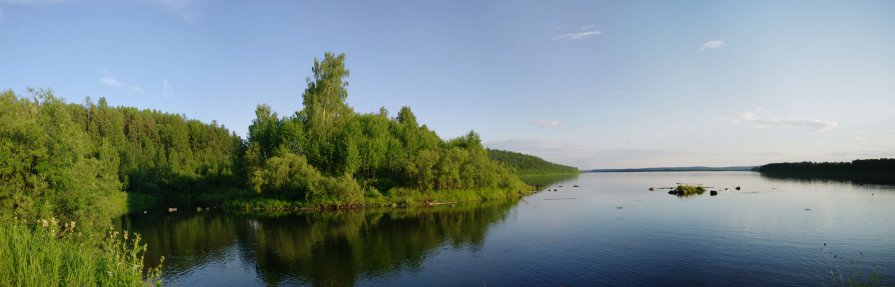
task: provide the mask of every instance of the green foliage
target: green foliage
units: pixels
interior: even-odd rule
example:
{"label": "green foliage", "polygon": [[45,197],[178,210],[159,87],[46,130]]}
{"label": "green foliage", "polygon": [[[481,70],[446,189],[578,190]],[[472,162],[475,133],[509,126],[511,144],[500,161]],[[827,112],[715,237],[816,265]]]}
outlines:
{"label": "green foliage", "polygon": [[[11,91],[4,91],[0,97],[0,163],[0,217],[39,218],[54,214],[66,220],[74,220],[88,224],[106,220],[114,214],[127,211],[127,197],[122,195],[122,190],[147,194],[178,202],[188,201],[198,192],[243,185],[245,178],[241,157],[246,149],[241,139],[216,123],[206,124],[174,114],[167,114],[156,111],[109,107],[104,98],[96,105],[88,98],[83,105],[65,103],[46,90],[30,90],[34,96],[32,101],[20,98]],[[272,139],[279,139],[280,135],[268,135]],[[280,130],[270,126],[271,131]]]}
{"label": "green foliage", "polygon": [[[94,144],[86,133],[76,125],[66,104],[53,96],[52,91],[32,90],[34,100],[19,99],[10,91],[3,92],[0,96],[0,147],[0,222],[15,217],[26,219],[47,218],[56,213],[64,221],[76,221],[86,225],[97,224],[111,216],[109,205],[123,205],[124,198],[121,194],[117,173],[119,161],[110,141],[105,139]],[[113,199],[119,199],[121,203],[109,202]]]}
{"label": "green foliage", "polygon": [[672,192],[675,192],[676,195],[681,196],[700,195],[704,193],[706,191],[704,187],[702,186],[687,185],[683,185],[679,184]]}
{"label": "green foliage", "polygon": [[346,103],[348,70],[344,68],[344,56],[326,53],[323,60],[316,60],[303,97],[304,109],[291,116],[279,118],[265,105],[258,105],[255,119],[249,129],[248,147],[244,159],[251,187],[264,197],[289,201],[303,199],[318,206],[355,206],[382,202],[383,193],[387,199],[393,189],[409,188],[426,194],[449,193],[455,190],[487,190],[492,189],[525,190],[526,186],[511,171],[489,158],[478,134],[471,132],[464,136],[445,141],[425,126],[419,126],[410,107],[403,107],[394,119],[388,118],[388,112],[382,108],[378,113],[357,114]]}
{"label": "green foliage", "polygon": [[572,174],[577,174],[581,172],[576,168],[549,162],[534,156],[520,153],[502,150],[488,149],[488,155],[490,159],[501,163],[512,169],[517,175],[524,176],[547,175]]}
{"label": "green foliage", "polygon": [[145,282],[143,275],[144,268],[143,259],[145,248],[138,235],[132,237],[127,233],[111,232],[97,238],[85,238],[85,234],[73,233],[75,223],[62,225],[67,229],[60,229],[54,219],[40,221],[43,223],[32,229],[17,221],[11,223],[0,225],[0,286],[146,286],[152,284],[161,285],[159,268],[150,268]]}

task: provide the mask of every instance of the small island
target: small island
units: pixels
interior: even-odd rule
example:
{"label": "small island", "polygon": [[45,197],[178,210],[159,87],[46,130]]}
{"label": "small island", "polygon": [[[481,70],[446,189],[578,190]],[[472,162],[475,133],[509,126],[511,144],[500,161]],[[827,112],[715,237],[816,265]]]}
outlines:
{"label": "small island", "polygon": [[704,187],[699,185],[678,184],[675,188],[669,191],[668,194],[675,195],[682,197],[696,195],[701,195],[706,191]]}

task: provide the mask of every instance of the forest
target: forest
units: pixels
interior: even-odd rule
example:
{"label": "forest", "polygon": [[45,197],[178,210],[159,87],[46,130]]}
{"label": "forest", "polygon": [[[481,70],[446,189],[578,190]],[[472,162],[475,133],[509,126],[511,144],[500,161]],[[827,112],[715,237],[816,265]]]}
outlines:
{"label": "forest", "polygon": [[895,158],[882,158],[878,159],[860,159],[849,162],[801,162],[773,163],[764,165],[756,168],[756,170],[766,176],[775,177],[810,178],[828,179],[849,180],[860,182],[881,183],[891,183],[895,182]]}
{"label": "forest", "polygon": [[532,190],[519,179],[519,175],[577,173],[577,169],[548,162],[533,156],[484,148],[479,135],[472,131],[461,137],[444,140],[417,119],[409,107],[403,107],[392,117],[384,107],[373,113],[358,113],[346,103],[349,71],[344,65],[345,54],[326,53],[322,59],[315,59],[301,99],[304,108],[286,116],[280,116],[265,104],[259,104],[245,140],[216,122],[204,123],[182,115],[125,107],[111,107],[103,97],[95,102],[88,97],[82,104],[69,103],[55,96],[52,90],[29,89],[30,99],[5,90],[0,97],[0,201],[0,216],[35,219],[55,216],[64,221],[97,222],[128,210],[143,210],[155,204],[175,206],[220,204],[225,201],[242,202],[269,199],[297,203],[305,207],[343,208],[400,203],[404,205],[441,200],[466,200],[508,196]]}
{"label": "forest", "polygon": [[[326,53],[322,60],[315,60],[307,86],[302,96],[303,109],[282,117],[272,112],[269,106],[262,104],[257,107],[255,119],[249,127],[246,152],[243,159],[249,187],[263,198],[290,202],[302,202],[303,206],[346,207],[395,204],[412,205],[420,202],[432,202],[451,194],[477,194],[483,197],[504,197],[528,190],[527,186],[506,166],[489,158],[478,134],[472,131],[463,136],[447,140],[442,139],[424,124],[420,125],[409,107],[402,107],[393,118],[383,106],[378,112],[362,114],[356,112],[346,102],[349,71],[344,66],[345,54]],[[242,207],[263,208],[265,204],[249,204]]]}
{"label": "forest", "polygon": [[487,149],[489,158],[505,165],[518,175],[523,176],[559,175],[572,174],[576,174],[580,173],[579,169],[575,167],[567,166],[550,162],[535,156],[511,151],[492,149]]}
{"label": "forest", "polygon": [[[322,59],[315,59],[301,99],[304,108],[282,117],[265,104],[257,106],[246,140],[216,122],[206,123],[182,115],[127,107],[111,107],[104,97],[95,102],[88,97],[82,104],[68,103],[48,89],[28,89],[29,98],[8,90],[0,93],[0,244],[0,285],[143,285],[153,273],[141,274],[143,267],[139,237],[106,228],[113,217],[129,212],[172,206],[199,206],[218,205],[235,209],[352,208],[371,206],[417,206],[520,196],[533,191],[518,175],[577,173],[577,169],[550,163],[533,156],[484,148],[480,136],[473,131],[456,138],[444,140],[424,124],[420,124],[409,107],[403,107],[392,117],[384,107],[373,113],[358,113],[346,103],[349,70],[344,67],[345,54],[326,53]],[[55,270],[51,276],[40,275],[47,270]]]}

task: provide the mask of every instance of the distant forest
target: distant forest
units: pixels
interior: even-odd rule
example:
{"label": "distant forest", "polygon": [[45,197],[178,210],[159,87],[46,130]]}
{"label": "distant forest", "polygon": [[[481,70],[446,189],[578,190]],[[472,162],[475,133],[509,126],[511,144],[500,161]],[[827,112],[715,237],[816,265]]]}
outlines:
{"label": "distant forest", "polygon": [[889,183],[895,182],[895,158],[882,158],[878,159],[864,159],[854,160],[850,162],[807,162],[773,163],[758,167],[757,170],[764,175],[775,177],[821,178],[849,180],[872,182]]}
{"label": "distant forest", "polygon": [[549,162],[538,157],[521,153],[509,151],[493,149],[487,149],[489,158],[496,161],[504,164],[509,167],[517,174],[523,176],[540,175],[576,174],[580,172],[577,168]]}

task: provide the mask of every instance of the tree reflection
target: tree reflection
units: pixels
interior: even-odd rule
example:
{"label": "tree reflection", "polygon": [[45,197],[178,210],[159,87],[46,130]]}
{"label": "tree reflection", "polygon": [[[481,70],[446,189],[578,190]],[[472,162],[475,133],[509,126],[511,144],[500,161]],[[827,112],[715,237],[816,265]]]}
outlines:
{"label": "tree reflection", "polygon": [[[125,217],[121,220],[122,227],[141,233],[149,245],[149,252],[146,258],[148,267],[157,264],[161,256],[166,256],[164,272],[168,274],[183,274],[198,266],[212,262],[223,263],[239,259],[244,266],[254,266],[259,278],[268,285],[305,283],[320,286],[353,286],[359,278],[380,276],[403,270],[417,270],[426,257],[443,247],[479,249],[483,246],[488,227],[504,221],[519,199],[426,208],[359,210],[290,213],[237,214],[221,212],[208,212],[152,215],[136,214]],[[238,249],[238,259],[227,254]]]}

